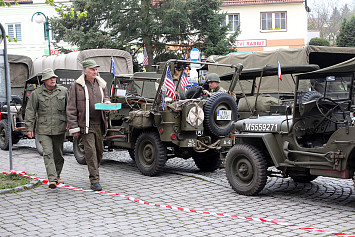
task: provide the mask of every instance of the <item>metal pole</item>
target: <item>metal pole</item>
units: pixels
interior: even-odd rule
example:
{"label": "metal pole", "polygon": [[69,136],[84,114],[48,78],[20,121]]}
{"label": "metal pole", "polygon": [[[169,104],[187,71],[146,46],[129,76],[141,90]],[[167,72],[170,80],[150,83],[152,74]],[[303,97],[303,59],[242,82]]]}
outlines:
{"label": "metal pole", "polygon": [[48,18],[49,17],[45,16],[46,22],[45,20],[45,25],[46,31],[48,42],[49,56],[51,55],[50,44],[50,36],[49,29],[50,31],[49,27],[49,23]]}
{"label": "metal pole", "polygon": [[10,73],[8,61],[7,48],[7,42],[6,33],[4,28],[2,24],[0,23],[1,32],[2,34],[2,38],[4,42],[4,53],[5,73],[6,92],[7,104],[8,122],[8,126],[6,130],[6,135],[8,136],[9,142],[9,154],[10,170],[14,169],[13,168],[12,159],[12,133],[11,122],[12,118],[11,111],[10,103],[11,99],[11,88]]}
{"label": "metal pole", "polygon": [[49,30],[50,30],[49,26],[49,22],[48,18],[44,13],[40,12],[36,12],[32,15],[31,20],[32,21],[33,21],[33,17],[36,15],[43,15],[43,16],[45,19],[44,26],[45,24],[45,34],[47,35],[48,45],[49,52],[48,53],[49,57],[51,55],[50,46],[50,37]]}

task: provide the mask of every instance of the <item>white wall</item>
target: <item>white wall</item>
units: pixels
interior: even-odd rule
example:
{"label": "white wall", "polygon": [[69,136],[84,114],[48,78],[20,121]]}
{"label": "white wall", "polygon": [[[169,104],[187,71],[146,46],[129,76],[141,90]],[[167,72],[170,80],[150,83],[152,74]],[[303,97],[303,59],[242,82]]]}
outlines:
{"label": "white wall", "polygon": [[[222,7],[222,11],[226,13],[240,13],[241,34],[238,36],[238,40],[257,39],[264,39],[268,40],[281,39],[297,39],[302,38],[307,39],[307,13],[303,3],[288,3],[286,4],[277,4],[255,5],[234,6]],[[260,15],[261,12],[275,12],[278,11],[286,11],[287,15],[287,25],[286,23],[287,31],[281,31],[261,32],[260,29],[261,22]]]}
{"label": "white wall", "polygon": [[[33,59],[40,57],[44,55],[46,50],[48,51],[48,40],[45,40],[44,35],[45,33],[43,24],[39,24],[35,22],[36,21],[31,22],[32,15],[36,12],[41,12],[45,14],[49,18],[57,15],[57,14],[54,8],[45,4],[44,5],[44,0],[33,0],[34,4],[27,4],[13,5],[10,7],[0,7],[0,21],[7,33],[7,24],[10,23],[12,24],[17,23],[21,24],[21,28],[22,42],[7,42],[8,50],[8,54],[16,54],[29,56]],[[67,48],[76,48],[75,46],[71,46],[63,42],[61,44]],[[51,51],[55,48],[51,45]],[[0,47],[3,48],[3,42]]]}

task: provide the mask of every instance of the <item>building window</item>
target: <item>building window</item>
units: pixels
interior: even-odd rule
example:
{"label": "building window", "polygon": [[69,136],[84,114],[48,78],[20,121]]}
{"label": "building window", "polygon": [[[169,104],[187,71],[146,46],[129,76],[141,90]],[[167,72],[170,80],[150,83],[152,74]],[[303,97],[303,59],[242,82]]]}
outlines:
{"label": "building window", "polygon": [[286,12],[263,12],[265,13],[261,13],[261,30],[264,31],[276,31],[280,30],[282,31],[286,30]]}
{"label": "building window", "polygon": [[10,42],[15,42],[15,40],[20,41],[22,41],[21,30],[21,24],[9,24],[7,25],[9,38]]}
{"label": "building window", "polygon": [[233,31],[233,32],[237,31],[239,25],[240,17],[239,19],[239,14],[227,14],[226,16],[225,25],[229,25],[229,31]]}

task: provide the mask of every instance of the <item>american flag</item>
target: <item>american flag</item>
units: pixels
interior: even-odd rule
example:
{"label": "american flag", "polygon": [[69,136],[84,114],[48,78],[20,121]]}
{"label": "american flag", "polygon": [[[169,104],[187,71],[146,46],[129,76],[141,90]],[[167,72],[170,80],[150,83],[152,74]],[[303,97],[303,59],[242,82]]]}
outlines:
{"label": "american flag", "polygon": [[111,71],[110,69],[111,73],[115,76],[114,77],[116,76],[116,72],[115,65],[113,57],[111,57]]}
{"label": "american flag", "polygon": [[183,72],[181,77],[181,81],[180,84],[183,91],[184,89],[184,87],[189,84],[188,80],[187,79],[187,74],[184,72]]}
{"label": "american flag", "polygon": [[175,99],[175,87],[173,82],[173,78],[170,69],[170,67],[168,66],[166,71],[165,82],[164,80],[164,85],[166,89],[166,90],[165,94],[169,97]]}
{"label": "american flag", "polygon": [[149,65],[147,51],[146,52],[146,48],[144,45],[143,55],[144,53],[143,64],[144,66]]}
{"label": "american flag", "polygon": [[277,72],[278,77],[280,80],[281,82],[282,80],[281,67],[279,60],[278,61],[278,74]]}

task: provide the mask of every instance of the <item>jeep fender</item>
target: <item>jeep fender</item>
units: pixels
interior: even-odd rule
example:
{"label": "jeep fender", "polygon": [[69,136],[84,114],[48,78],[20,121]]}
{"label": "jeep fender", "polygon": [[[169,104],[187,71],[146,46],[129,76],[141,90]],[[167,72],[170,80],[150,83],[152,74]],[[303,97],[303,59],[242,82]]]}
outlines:
{"label": "jeep fender", "polygon": [[239,139],[240,140],[242,144],[243,143],[254,145],[256,144],[256,139],[258,139],[260,144],[260,142],[261,142],[263,146],[263,150],[261,150],[266,156],[271,158],[272,162],[275,167],[279,167],[279,165],[285,158],[284,154],[282,151],[274,134],[270,133],[246,133],[242,134],[235,134],[234,136],[237,140],[237,144]]}

